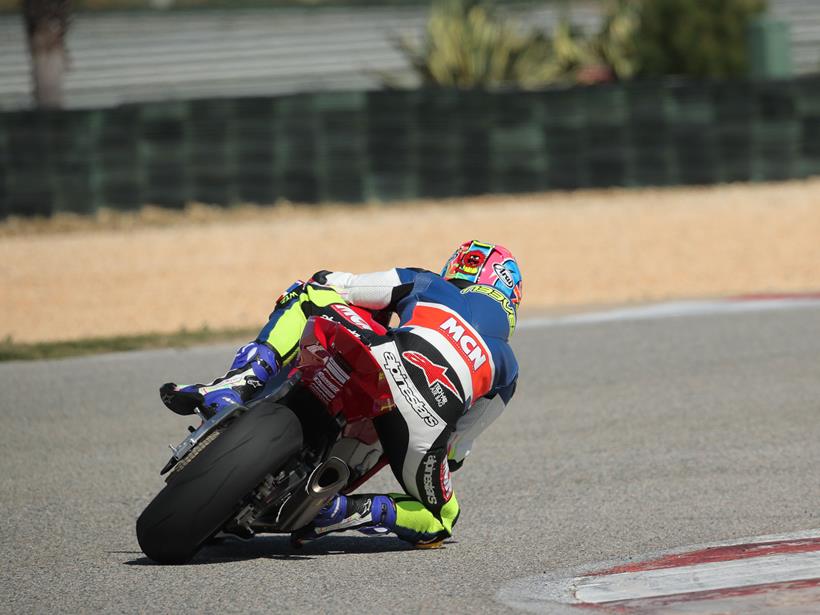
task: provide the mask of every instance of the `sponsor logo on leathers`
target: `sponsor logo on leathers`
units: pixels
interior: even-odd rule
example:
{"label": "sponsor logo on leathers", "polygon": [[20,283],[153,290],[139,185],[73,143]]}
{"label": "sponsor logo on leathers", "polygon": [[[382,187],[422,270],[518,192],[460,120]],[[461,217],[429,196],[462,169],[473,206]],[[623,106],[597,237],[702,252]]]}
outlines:
{"label": "sponsor logo on leathers", "polygon": [[438,407],[439,408],[443,407],[448,401],[448,398],[445,392],[443,387],[437,382],[430,387],[431,394],[432,393]]}
{"label": "sponsor logo on leathers", "polygon": [[433,483],[433,475],[436,465],[436,458],[432,453],[426,457],[424,464],[424,476],[423,480],[424,488],[428,503],[431,505],[438,505],[438,500],[435,487]]}
{"label": "sponsor logo on leathers", "polygon": [[281,294],[276,303],[280,306],[285,306],[298,297],[302,291],[304,284],[301,280],[297,280]]}
{"label": "sponsor logo on leathers", "polygon": [[412,364],[420,369],[424,375],[428,386],[432,388],[435,383],[439,383],[452,392],[460,402],[463,400],[452,380],[446,375],[447,367],[435,363],[426,356],[416,351],[407,351],[402,353],[402,357]]}
{"label": "sponsor logo on leathers", "polygon": [[253,377],[250,376],[245,379],[246,385],[253,389],[262,388],[263,384],[257,377],[253,376]]}
{"label": "sponsor logo on leathers", "polygon": [[497,289],[491,286],[479,284],[469,286],[461,291],[462,294],[473,293],[483,294],[498,302],[506,313],[511,333],[514,331],[517,320],[516,312],[507,296]]}
{"label": "sponsor logo on leathers", "polygon": [[[443,305],[419,303],[414,308],[412,317],[406,324],[415,328],[432,330],[450,348],[456,351],[459,358],[448,356],[450,353],[439,347],[435,340],[429,339],[447,358],[448,364],[453,367],[461,382],[465,399],[478,399],[489,391],[492,385],[494,372],[493,358],[483,339],[461,315]],[[469,373],[462,373],[461,364]],[[419,335],[426,336],[420,330]]]}
{"label": "sponsor logo on leathers", "polygon": [[285,306],[293,300],[299,297],[299,291],[291,291],[280,296],[276,303],[280,306]]}
{"label": "sponsor logo on leathers", "polygon": [[[425,457],[423,467],[424,471],[423,482],[425,494],[427,500],[429,504],[435,506],[439,504],[438,492],[443,495],[443,499],[445,503],[450,500],[452,493],[452,487],[449,469],[446,460],[438,464],[435,454],[431,453]],[[439,466],[438,476],[435,476],[437,463]],[[438,478],[438,490],[434,482]]]}
{"label": "sponsor logo on leathers", "polygon": [[394,382],[402,395],[416,414],[422,419],[424,423],[430,427],[438,425],[439,421],[433,414],[432,410],[424,400],[418,396],[400,360],[392,352],[385,352],[383,355],[384,361],[383,366]]}
{"label": "sponsor logo on leathers", "polygon": [[335,304],[331,306],[338,313],[358,327],[367,330],[372,330],[369,324],[354,310],[347,305],[339,304]]}
{"label": "sponsor logo on leathers", "polygon": [[465,333],[465,328],[453,317],[451,317],[440,325],[440,329],[448,334],[458,345],[467,357],[472,363],[473,370],[477,370],[485,363],[487,359],[486,355],[477,341],[470,335]]}

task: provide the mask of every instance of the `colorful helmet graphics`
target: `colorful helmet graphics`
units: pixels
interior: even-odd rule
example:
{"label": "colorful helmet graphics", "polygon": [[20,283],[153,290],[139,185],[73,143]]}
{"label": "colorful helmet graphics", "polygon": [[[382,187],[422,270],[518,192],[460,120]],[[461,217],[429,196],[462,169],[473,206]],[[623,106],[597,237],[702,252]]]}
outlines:
{"label": "colorful helmet graphics", "polygon": [[463,243],[454,253],[446,263],[441,273],[444,279],[461,279],[476,283],[494,287],[503,293],[516,309],[522,300],[522,279],[519,266],[512,253],[501,245],[481,242],[473,240]]}

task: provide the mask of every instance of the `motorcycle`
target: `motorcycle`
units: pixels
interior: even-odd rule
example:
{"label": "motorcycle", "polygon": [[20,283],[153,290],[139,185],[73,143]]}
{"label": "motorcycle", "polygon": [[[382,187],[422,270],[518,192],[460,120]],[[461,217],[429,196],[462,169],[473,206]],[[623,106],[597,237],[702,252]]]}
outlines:
{"label": "motorcycle", "polygon": [[297,357],[276,388],[243,406],[236,406],[212,416],[196,411],[203,423],[197,428],[189,427],[189,435],[172,450],[172,457],[160,473],[166,477],[166,484],[137,519],[136,530],[139,545],[147,557],[162,564],[183,564],[195,555],[205,543],[220,532],[248,539],[258,533],[292,533],[305,527],[337,493],[351,493],[388,463],[372,420],[393,408],[393,400],[384,373],[362,338],[383,335],[388,331],[368,311],[346,305],[333,307],[340,318],[310,317],[301,337]]}

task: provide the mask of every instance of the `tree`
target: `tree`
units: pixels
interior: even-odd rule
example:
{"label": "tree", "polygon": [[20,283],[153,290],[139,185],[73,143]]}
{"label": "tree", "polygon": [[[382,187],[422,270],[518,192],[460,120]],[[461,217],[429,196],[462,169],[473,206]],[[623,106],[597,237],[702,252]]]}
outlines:
{"label": "tree", "polygon": [[71,0],[23,0],[23,12],[31,59],[33,90],[36,105],[41,108],[61,108],[63,100],[63,77],[67,67],[68,59],[65,38],[70,22]]}
{"label": "tree", "polygon": [[639,75],[647,77],[670,75],[682,75],[699,78],[724,78],[744,75],[746,70],[746,29],[749,21],[765,10],[766,0],[626,0],[625,4],[636,3],[639,16],[639,26],[635,32],[634,42]]}

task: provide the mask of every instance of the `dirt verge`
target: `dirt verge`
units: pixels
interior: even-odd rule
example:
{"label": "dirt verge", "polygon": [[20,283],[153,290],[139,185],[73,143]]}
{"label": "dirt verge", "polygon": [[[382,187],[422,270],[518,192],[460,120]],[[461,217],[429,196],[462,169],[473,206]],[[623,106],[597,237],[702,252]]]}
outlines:
{"label": "dirt verge", "polygon": [[360,271],[384,269],[396,265],[438,268],[458,243],[471,237],[503,243],[519,256],[525,281],[523,313],[564,306],[764,292],[820,291],[820,179],[777,184],[720,186],[707,188],[586,191],[512,197],[507,196],[362,207],[244,207],[229,211],[198,206],[181,215],[153,210],[130,216],[107,213],[92,219],[63,217],[52,221],[8,221],[0,226],[0,336],[26,342],[197,329],[205,325],[213,329],[252,327],[263,324],[275,298],[291,281],[321,269]]}

